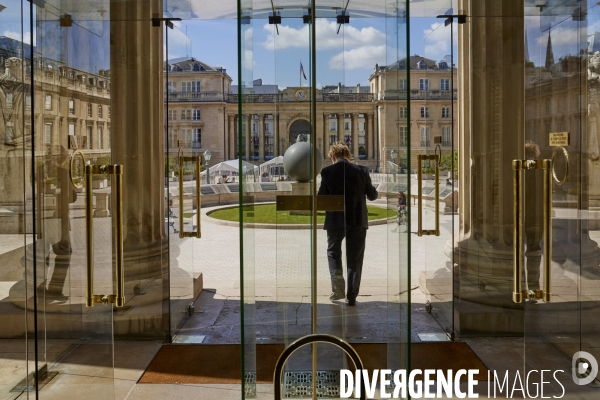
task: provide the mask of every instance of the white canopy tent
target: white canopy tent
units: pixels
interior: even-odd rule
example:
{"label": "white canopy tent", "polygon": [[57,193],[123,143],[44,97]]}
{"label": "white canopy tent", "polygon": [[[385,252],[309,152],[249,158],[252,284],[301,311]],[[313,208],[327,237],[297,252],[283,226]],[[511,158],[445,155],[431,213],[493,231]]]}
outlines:
{"label": "white canopy tent", "polygon": [[279,168],[283,168],[283,156],[278,156],[260,165],[260,171],[261,177],[265,172],[269,175],[275,175],[272,173],[273,169],[279,170]]}
{"label": "white canopy tent", "polygon": [[[229,161],[223,161],[213,166],[209,166],[210,177],[219,177],[224,175],[229,176],[239,176],[239,160],[227,160]],[[255,177],[260,169],[256,166],[248,162],[242,160],[242,167],[245,174],[252,172]],[[201,176],[206,176],[206,170],[201,172]]]}

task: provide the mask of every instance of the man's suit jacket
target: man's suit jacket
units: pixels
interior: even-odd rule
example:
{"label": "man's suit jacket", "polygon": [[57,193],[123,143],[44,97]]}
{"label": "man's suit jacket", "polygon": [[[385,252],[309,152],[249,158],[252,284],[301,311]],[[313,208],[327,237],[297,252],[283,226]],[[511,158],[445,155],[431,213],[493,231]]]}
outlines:
{"label": "man's suit jacket", "polygon": [[322,169],[321,174],[321,184],[317,195],[345,195],[345,212],[334,212],[328,211],[325,218],[324,229],[343,229],[346,227],[361,227],[368,228],[368,215],[366,203],[366,198],[372,201],[377,199],[378,195],[377,191],[373,186],[366,167],[355,165],[344,159],[339,159],[336,163]]}

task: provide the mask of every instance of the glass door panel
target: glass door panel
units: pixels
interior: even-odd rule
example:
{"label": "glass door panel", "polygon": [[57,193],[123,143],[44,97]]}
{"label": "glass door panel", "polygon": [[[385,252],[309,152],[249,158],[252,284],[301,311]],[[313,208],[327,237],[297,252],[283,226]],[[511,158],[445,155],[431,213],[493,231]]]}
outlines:
{"label": "glass door panel", "polygon": [[122,169],[111,154],[110,119],[111,100],[107,72],[110,68],[108,14],[93,12],[84,4],[78,9],[60,9],[47,2],[43,8],[32,5],[35,24],[36,51],[30,62],[33,78],[34,98],[30,105],[35,118],[30,146],[34,156],[34,176],[45,185],[40,185],[36,212],[40,217],[37,239],[28,254],[31,273],[26,274],[27,279],[34,279],[36,290],[23,299],[23,305],[37,314],[33,325],[37,330],[37,362],[39,371],[45,365],[49,374],[58,374],[39,393],[39,397],[67,397],[92,391],[97,396],[109,399],[115,397],[113,315],[116,306],[122,307],[124,303],[122,193]]}
{"label": "glass door panel", "polygon": [[[408,51],[406,10],[396,4],[379,8],[375,14],[365,9],[345,10],[353,16],[348,21],[342,11],[346,5],[340,1],[339,8],[316,7],[316,45],[313,49],[309,10],[290,7],[262,12],[251,10],[249,1],[242,9],[238,25],[242,39],[239,50],[242,62],[239,89],[241,105],[238,122],[238,157],[245,162],[261,165],[257,174],[246,174],[242,199],[243,286],[244,320],[243,330],[245,381],[264,383],[260,375],[266,361],[260,354],[270,346],[277,354],[300,337],[314,333],[334,335],[348,341],[364,354],[375,347],[383,362],[378,368],[408,368],[410,335],[410,298],[408,265],[409,230],[387,232],[395,227],[396,204],[398,191],[391,179],[391,170],[381,166],[390,159],[378,148],[402,149],[404,169],[397,171],[398,180],[409,181],[410,150],[397,127],[399,121],[407,126],[407,114],[400,114],[398,83],[406,70],[389,72]],[[360,289],[355,306],[346,304],[349,287],[345,255],[361,245],[348,247],[346,238],[342,241],[339,274],[330,272],[327,251],[328,241],[333,242],[333,234],[323,229],[326,211],[318,209],[315,224],[310,206],[315,200],[312,193],[323,187],[321,175],[312,183],[310,171],[315,160],[317,171],[332,164],[327,152],[337,143],[347,146],[349,154],[347,168],[339,179],[341,192],[322,191],[319,200],[345,194],[351,184],[345,174],[359,166],[379,192],[377,201],[367,201],[369,220]],[[289,359],[284,369],[288,395],[311,393],[313,372],[318,371],[323,378],[319,391],[328,391],[327,378],[339,390],[339,370],[348,367],[347,359],[340,350],[321,344],[315,347],[306,346]],[[365,52],[366,58],[379,66],[372,77],[372,63],[355,65],[354,51]],[[369,40],[356,40],[365,31],[373,32],[384,45],[369,47]],[[261,144],[271,137],[275,147],[272,160],[261,154]],[[337,227],[339,237],[355,233],[342,217]],[[269,208],[274,220],[267,225],[259,225],[262,207]],[[266,201],[268,186],[273,184],[277,194]],[[275,128],[272,137],[266,128],[271,119]],[[311,95],[313,78],[317,80],[316,96]],[[246,395],[254,393],[255,385],[245,386]],[[338,201],[348,213],[351,202]],[[277,87],[277,91],[267,92],[265,86]],[[319,159],[311,158],[313,148]],[[258,185],[263,193],[253,192]],[[258,389],[259,398],[266,390]]]}
{"label": "glass door panel", "polygon": [[[22,66],[30,64],[31,48],[22,38],[26,35],[30,37],[30,16],[26,6],[19,0],[4,2],[0,20],[5,32],[0,43],[0,117],[0,201],[0,296],[2,302],[0,337],[0,374],[5,378],[0,385],[0,393],[3,398],[13,398],[24,392],[34,397],[35,384],[34,373],[38,365],[35,361],[35,330],[28,326],[28,319],[34,313],[24,306],[24,299],[32,295],[34,286],[32,279],[23,279],[26,268],[30,278],[34,269],[26,255],[31,254],[35,233],[39,231],[39,226],[34,226],[34,186],[40,187],[31,178],[31,167],[32,157],[30,145],[31,139],[31,97],[26,88],[31,84],[31,70],[23,70]],[[42,368],[46,365],[43,359],[38,366]]]}
{"label": "glass door panel", "polygon": [[192,338],[186,330],[179,330],[194,310],[193,304],[201,288],[202,276],[197,272],[198,264],[194,257],[194,247],[199,238],[200,227],[199,222],[201,199],[197,196],[202,180],[204,185],[209,185],[209,180],[201,169],[203,152],[211,150],[202,144],[201,132],[203,125],[200,116],[201,81],[194,72],[194,66],[199,64],[191,57],[187,57],[191,48],[191,41],[178,27],[165,25],[165,109],[165,203],[167,207],[165,218],[169,241],[170,323],[170,335],[173,342],[180,343],[200,341],[200,337]]}
{"label": "glass door panel", "polygon": [[[420,336],[424,339],[440,340],[440,334],[446,333],[451,338],[454,332],[453,321],[453,244],[456,231],[455,219],[456,201],[458,192],[453,171],[458,157],[454,145],[454,108],[455,104],[454,87],[456,76],[453,55],[453,37],[457,26],[451,17],[447,19],[439,18],[425,35],[423,44],[424,56],[412,56],[414,87],[412,91],[414,97],[413,106],[417,123],[417,146],[413,151],[417,158],[417,170],[421,155],[421,172],[417,171],[415,192],[414,197],[417,201],[417,237],[414,241],[414,253],[423,258],[423,262],[413,264],[422,266],[422,271],[413,268],[413,274],[418,275],[420,288],[426,295],[425,305],[421,307],[433,316],[440,325],[441,330],[435,330]],[[427,334],[434,334],[433,338]]]}
{"label": "glass door panel", "polygon": [[[588,37],[586,33],[588,22],[580,13],[586,13],[586,5],[564,4],[557,3],[530,13],[525,19],[528,44],[534,43],[533,52],[526,55],[525,107],[526,113],[524,160],[552,160],[552,170],[534,169],[524,171],[524,273],[523,284],[530,299],[524,298],[525,334],[525,369],[567,369],[575,352],[581,348],[583,310],[588,308],[587,300],[583,298],[581,289],[593,281],[585,271],[597,263],[598,246],[590,237],[590,224],[586,211],[589,207],[589,200],[586,195],[592,182],[588,181],[590,166],[582,153],[588,131],[586,95],[582,83],[588,79],[585,57]],[[581,389],[565,378],[566,393]],[[542,206],[546,200],[544,196],[551,196],[552,212]],[[557,142],[559,136],[569,139]],[[555,388],[559,396],[562,388]]]}

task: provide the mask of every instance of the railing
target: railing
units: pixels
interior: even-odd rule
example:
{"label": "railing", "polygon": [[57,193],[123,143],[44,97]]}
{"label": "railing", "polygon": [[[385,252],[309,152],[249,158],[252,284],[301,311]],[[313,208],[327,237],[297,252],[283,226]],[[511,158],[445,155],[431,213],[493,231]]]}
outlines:
{"label": "railing", "polygon": [[165,94],[165,100],[168,94],[168,101],[225,101],[226,96],[222,93],[218,92],[169,92]]}
{"label": "railing", "polygon": [[[370,102],[375,98],[373,93],[322,93],[317,96],[317,101],[321,102]],[[243,97],[243,103],[267,103],[288,101],[289,102],[295,102],[298,100],[291,98],[288,100],[284,99],[283,94],[245,94]],[[238,94],[228,94],[226,97],[226,101],[230,103],[236,103],[238,100]]]}
{"label": "railing", "polygon": [[[427,90],[411,89],[411,99],[422,100],[444,100],[457,99],[458,89],[453,89],[453,96],[450,90]],[[407,99],[407,90],[386,90],[383,94],[383,99],[389,100],[398,99]]]}

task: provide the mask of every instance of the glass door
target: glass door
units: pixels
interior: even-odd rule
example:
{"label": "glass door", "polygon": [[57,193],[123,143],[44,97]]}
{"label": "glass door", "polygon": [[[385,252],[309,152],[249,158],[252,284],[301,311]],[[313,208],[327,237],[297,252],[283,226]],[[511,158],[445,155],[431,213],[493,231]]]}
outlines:
{"label": "glass door", "polygon": [[[423,43],[424,55],[410,57],[413,70],[413,118],[417,123],[412,151],[416,158],[416,190],[413,197],[416,201],[417,215],[415,231],[417,235],[412,248],[417,257],[423,259],[423,263],[413,263],[413,273],[419,274],[419,284],[426,297],[422,310],[431,314],[440,325],[441,330],[434,330],[418,334],[422,340],[445,340],[445,334],[451,340],[454,336],[453,291],[454,265],[454,238],[457,231],[458,193],[459,189],[457,183],[458,154],[455,146],[456,132],[454,113],[457,99],[454,87],[457,75],[454,59],[454,37],[457,25],[453,16],[444,17],[427,19],[433,22],[426,32]],[[452,8],[445,13],[452,16]]]}
{"label": "glass door", "polygon": [[[345,340],[366,360],[375,355],[380,364],[371,368],[408,369],[410,336],[409,229],[396,230],[398,186],[391,180],[392,171],[387,165],[390,150],[402,150],[404,169],[394,172],[409,194],[410,149],[406,135],[407,115],[399,110],[411,103],[400,83],[406,83],[407,67],[400,62],[408,52],[406,7],[378,5],[375,13],[361,6],[354,8],[342,2],[336,5],[315,3],[316,8],[288,7],[254,11],[251,2],[243,2],[238,22],[240,67],[237,156],[243,169],[248,161],[257,167],[258,174],[247,173],[241,188],[242,282],[245,395],[273,396],[257,385],[268,383],[272,369],[265,354],[277,355],[300,338],[315,334],[325,334]],[[283,383],[286,396],[339,395],[339,370],[353,367],[341,350],[326,344],[301,347],[284,365]],[[275,152],[270,160],[259,149],[269,136],[264,122],[274,120]],[[361,32],[371,32],[378,40],[360,39]],[[357,50],[369,61],[356,64]],[[277,193],[267,200],[265,193],[271,186]],[[264,221],[264,213],[271,213],[271,221]],[[265,85],[275,89],[266,93]]]}
{"label": "glass door", "polygon": [[[30,16],[28,8],[20,0],[3,1],[0,22],[6,32],[0,40],[0,210],[0,298],[2,302],[0,336],[0,374],[5,378],[0,385],[0,395],[4,398],[14,398],[22,393],[35,397],[35,371],[47,368],[45,359],[37,363],[35,358],[37,346],[35,329],[28,322],[33,321],[34,311],[24,306],[24,299],[33,296],[32,263],[32,247],[40,225],[34,226],[33,198],[42,182],[31,180],[31,167],[32,157],[29,143],[31,139],[31,98],[27,88],[31,86],[31,71],[21,69],[25,65],[30,65],[31,46],[22,39],[31,34]],[[23,279],[26,264],[30,279]]]}
{"label": "glass door", "polygon": [[[192,41],[171,21],[164,23],[165,51],[164,69],[165,83],[165,206],[165,227],[169,240],[169,286],[170,290],[169,301],[170,331],[171,341],[178,343],[201,343],[205,335],[190,335],[187,329],[180,330],[187,319],[195,310],[194,303],[203,286],[203,277],[200,271],[200,261],[197,257],[198,252],[195,248],[201,236],[201,193],[215,194],[210,185],[213,181],[204,169],[210,159],[211,149],[202,140],[202,130],[205,126],[207,118],[202,119],[202,111],[207,111],[206,107],[202,107],[203,78],[198,72],[204,69],[203,63],[191,57],[176,57],[180,55],[187,55]],[[213,162],[219,158],[220,154],[214,154]]]}
{"label": "glass door", "polygon": [[[63,9],[47,2],[44,8],[31,4],[31,16],[34,26],[35,50],[25,57],[27,68],[31,70],[33,99],[28,105],[35,119],[32,125],[30,143],[32,176],[39,182],[34,210],[38,217],[36,241],[30,245],[26,258],[26,281],[30,281],[34,291],[23,293],[20,304],[34,314],[32,327],[36,335],[35,362],[40,375],[35,387],[39,397],[67,396],[92,391],[106,399],[115,398],[114,373],[114,313],[125,305],[123,238],[123,166],[111,151],[110,90],[107,84],[110,59],[108,55],[108,14],[90,13],[85,7],[77,9]],[[42,388],[43,372],[52,379]]]}

